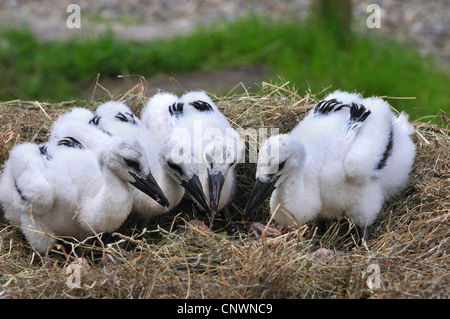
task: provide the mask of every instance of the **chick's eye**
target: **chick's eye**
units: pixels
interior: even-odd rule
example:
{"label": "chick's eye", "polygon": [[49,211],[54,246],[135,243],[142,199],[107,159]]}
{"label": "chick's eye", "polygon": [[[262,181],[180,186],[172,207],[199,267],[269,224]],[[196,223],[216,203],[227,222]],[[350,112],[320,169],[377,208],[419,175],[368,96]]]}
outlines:
{"label": "chick's eye", "polygon": [[168,166],[173,170],[177,172],[180,176],[183,175],[183,171],[182,171],[181,167],[170,161],[167,161]]}
{"label": "chick's eye", "polygon": [[140,170],[140,166],[139,162],[135,160],[129,159],[124,158],[124,160],[127,166],[133,169],[137,172],[141,171]]}
{"label": "chick's eye", "polygon": [[279,166],[278,170],[282,170],[284,168],[286,161],[285,159],[284,161],[279,164]]}
{"label": "chick's eye", "polygon": [[205,156],[205,159],[208,164],[209,162],[209,164],[211,167],[212,168],[214,160],[212,156],[211,155],[207,153]]}

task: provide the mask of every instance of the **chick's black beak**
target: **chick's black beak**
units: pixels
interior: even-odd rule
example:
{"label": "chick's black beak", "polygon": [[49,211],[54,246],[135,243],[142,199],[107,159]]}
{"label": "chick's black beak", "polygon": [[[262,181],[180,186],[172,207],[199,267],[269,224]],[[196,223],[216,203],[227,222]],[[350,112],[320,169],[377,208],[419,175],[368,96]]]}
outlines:
{"label": "chick's black beak", "polygon": [[248,200],[245,208],[243,214],[243,220],[245,220],[245,216],[254,211],[267,197],[271,195],[275,188],[275,184],[276,180],[271,181],[267,182],[262,182],[261,180],[257,179],[253,189]]}
{"label": "chick's black beak", "polygon": [[213,213],[215,213],[218,211],[218,207],[221,193],[223,185],[224,185],[225,177],[220,173],[210,175],[208,171],[209,196],[210,198],[210,205],[212,209]]}
{"label": "chick's black beak", "polygon": [[142,177],[139,173],[135,174],[131,172],[128,173],[136,180],[134,182],[130,182],[133,186],[149,196],[157,202],[164,207],[169,208],[169,203],[163,192],[151,173],[146,177]]}
{"label": "chick's black beak", "polygon": [[193,176],[190,180],[186,181],[187,180],[181,180],[181,184],[192,196],[205,210],[208,214],[212,215],[212,212],[209,206],[208,206],[206,198],[201,184],[198,175],[193,175]]}

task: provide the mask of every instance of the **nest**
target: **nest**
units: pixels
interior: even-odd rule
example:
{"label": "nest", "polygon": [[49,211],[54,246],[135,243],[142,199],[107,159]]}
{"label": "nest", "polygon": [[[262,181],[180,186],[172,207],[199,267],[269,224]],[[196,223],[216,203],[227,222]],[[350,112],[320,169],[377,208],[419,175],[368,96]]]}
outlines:
{"label": "nest", "polygon": [[[60,238],[57,246],[48,256],[40,256],[32,250],[17,227],[0,218],[0,298],[448,298],[450,283],[449,257],[450,217],[450,141],[448,129],[422,122],[415,122],[414,140],[417,146],[417,155],[409,184],[403,192],[385,204],[376,222],[370,229],[370,240],[365,245],[359,245],[354,225],[347,217],[328,224],[328,231],[322,236],[317,236],[314,222],[270,237],[259,237],[248,231],[238,231],[231,235],[218,226],[195,220],[196,214],[191,205],[184,205],[178,210],[157,218],[144,221],[135,219],[133,215],[113,234],[98,234],[81,242],[68,238]],[[259,92],[234,94],[213,98],[235,127],[248,128],[280,128],[280,133],[289,132],[317,101],[321,92],[300,94],[286,83],[278,84],[263,83]],[[52,104],[40,102],[14,101],[0,103],[0,164],[7,160],[10,149],[16,144],[27,141],[38,143],[46,141],[52,122],[58,115],[75,106],[83,106],[94,110],[102,100],[74,101]],[[255,165],[247,162],[239,165],[237,195],[232,204],[234,215],[240,216],[254,183]],[[140,83],[124,94],[112,98],[125,102],[137,115],[147,100],[145,85]],[[269,208],[267,203],[249,220],[269,223]],[[314,252],[323,246],[333,251],[318,258]],[[78,282],[73,282],[73,269],[78,269]],[[336,250],[347,250],[345,254],[332,253]]]}

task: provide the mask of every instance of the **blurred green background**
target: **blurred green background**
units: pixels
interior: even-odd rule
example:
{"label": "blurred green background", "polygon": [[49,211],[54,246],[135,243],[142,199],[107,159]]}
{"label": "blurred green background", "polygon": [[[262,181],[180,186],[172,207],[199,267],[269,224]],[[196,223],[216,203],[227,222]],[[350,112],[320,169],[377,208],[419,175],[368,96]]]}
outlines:
{"label": "blurred green background", "polygon": [[[398,99],[389,101],[395,108],[410,113],[412,119],[428,119],[450,109],[450,70],[448,60],[421,53],[414,45],[403,43],[364,26],[369,13],[363,14],[361,22],[352,18],[354,5],[348,1],[315,0],[302,17],[294,14],[273,16],[270,12],[249,12],[235,19],[220,17],[206,23],[196,23],[192,30],[146,41],[118,37],[112,30],[93,35],[88,32],[79,32],[70,37],[58,38],[41,38],[30,26],[13,26],[4,22],[0,27],[0,101],[20,99],[56,102],[66,100],[88,99],[93,93],[96,79],[99,73],[99,83],[112,89],[126,91],[139,81],[139,76],[149,79],[149,96],[158,88],[171,89],[161,84],[165,81],[187,89],[203,88],[219,95],[225,94],[241,80],[251,81],[249,90],[257,91],[261,81],[274,82],[287,81],[301,93],[309,90],[314,93],[320,92],[325,88],[349,90],[362,92],[366,95],[401,97],[415,97],[415,99]],[[132,15],[124,15],[119,18],[107,19],[100,15],[91,14],[84,16],[82,7],[81,16],[82,24],[104,22],[128,25],[135,22]],[[209,86],[213,81],[222,82],[224,76],[231,77],[226,85]],[[190,87],[194,83],[193,78],[204,75],[206,82],[195,82],[197,87]],[[232,71],[240,72],[237,78],[229,76]],[[151,82],[150,78],[159,77],[162,82]]]}

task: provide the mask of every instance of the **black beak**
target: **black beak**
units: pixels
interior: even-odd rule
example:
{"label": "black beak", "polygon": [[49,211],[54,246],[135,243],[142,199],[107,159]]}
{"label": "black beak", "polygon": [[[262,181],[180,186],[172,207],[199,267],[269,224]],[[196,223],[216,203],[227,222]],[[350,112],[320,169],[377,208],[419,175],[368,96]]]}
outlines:
{"label": "black beak", "polygon": [[212,208],[214,214],[218,211],[218,207],[221,193],[223,185],[224,185],[225,178],[223,175],[219,173],[214,175],[210,175],[208,171],[209,196],[210,198],[210,205]]}
{"label": "black beak", "polygon": [[147,177],[143,177],[139,175],[139,173],[135,174],[129,171],[130,175],[136,180],[134,182],[130,182],[133,186],[140,190],[149,196],[157,202],[164,207],[169,208],[169,203],[163,192],[151,173]]}
{"label": "black beak", "polygon": [[181,184],[194,198],[205,210],[207,212],[212,216],[212,212],[210,208],[207,203],[206,198],[201,185],[198,175],[193,175],[193,176],[189,181],[181,180]]}
{"label": "black beak", "polygon": [[257,179],[253,189],[243,213],[243,220],[245,220],[245,216],[255,210],[267,197],[271,195],[275,188],[275,184],[276,180],[268,182],[263,182]]}

